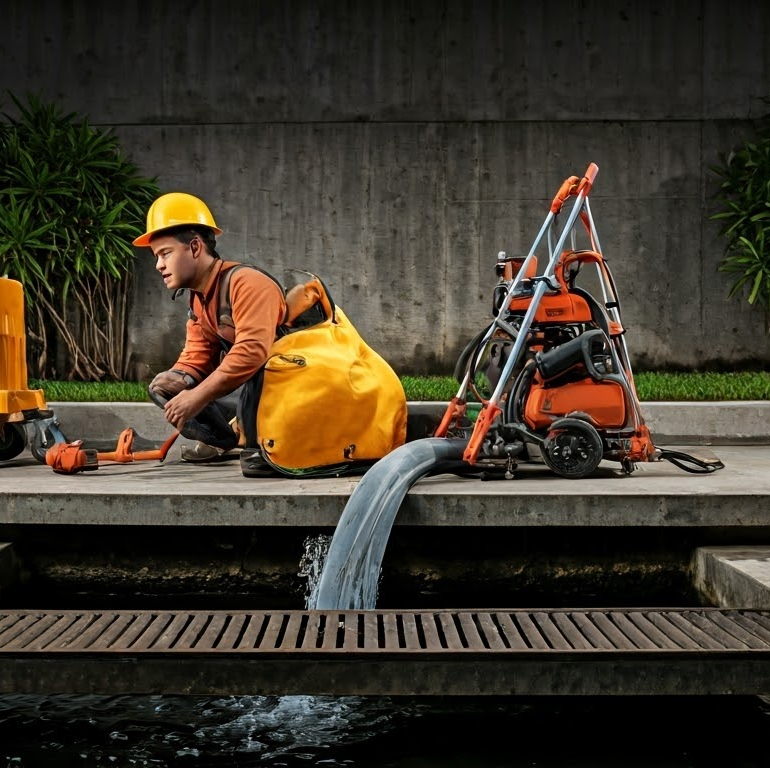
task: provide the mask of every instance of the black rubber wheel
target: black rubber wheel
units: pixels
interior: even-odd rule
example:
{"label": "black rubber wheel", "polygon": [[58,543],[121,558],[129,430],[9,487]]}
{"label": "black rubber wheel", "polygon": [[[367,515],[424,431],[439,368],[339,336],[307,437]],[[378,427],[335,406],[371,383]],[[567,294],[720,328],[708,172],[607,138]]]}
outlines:
{"label": "black rubber wheel", "polygon": [[545,463],[556,474],[569,479],[579,479],[588,476],[597,468],[603,457],[603,441],[596,429],[589,423],[580,419],[564,418],[556,421],[551,425],[541,451]]}
{"label": "black rubber wheel", "polygon": [[24,428],[16,424],[6,423],[4,426],[4,430],[0,435],[0,461],[5,461],[13,459],[20,454],[25,449],[26,439]]}

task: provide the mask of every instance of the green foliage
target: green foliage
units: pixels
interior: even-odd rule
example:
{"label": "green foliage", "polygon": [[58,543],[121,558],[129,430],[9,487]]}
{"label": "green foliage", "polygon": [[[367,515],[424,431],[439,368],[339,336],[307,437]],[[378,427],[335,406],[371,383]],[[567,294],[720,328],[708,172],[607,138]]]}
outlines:
{"label": "green foliage", "polygon": [[722,159],[722,164],[710,169],[722,179],[717,196],[722,208],[709,218],[722,222],[721,232],[727,239],[727,246],[718,270],[732,274],[735,279],[728,298],[747,295],[748,303],[765,312],[765,330],[770,334],[770,132],[766,132],[755,141],[746,141],[741,149]]}
{"label": "green foliage", "polygon": [[640,373],[635,375],[635,382],[639,399],[643,401],[733,401],[770,400],[770,372],[735,372],[721,373],[709,372],[701,373]]}
{"label": "green foliage", "polygon": [[[635,374],[635,383],[640,401],[674,401],[678,402],[770,400],[770,373],[762,372],[718,373],[663,373],[648,372]],[[42,389],[48,402],[149,402],[146,384],[134,382],[107,382],[93,383],[50,381],[30,379],[28,385],[30,389]],[[452,376],[438,376],[426,377],[402,376],[401,381],[409,401],[448,401],[457,393],[458,383]]]}
{"label": "green foliage", "polygon": [[[125,158],[114,135],[91,127],[86,119],[30,96],[26,105],[10,93],[19,115],[15,118],[3,113],[5,121],[0,124],[0,272],[24,284],[30,346],[28,359],[40,377],[65,373],[66,378],[98,379],[107,376],[118,379],[125,376],[129,361],[125,343],[127,306],[134,256],[131,241],[142,232],[145,212],[159,191],[155,180],[139,177],[136,166]],[[56,371],[57,357],[67,369]]]}

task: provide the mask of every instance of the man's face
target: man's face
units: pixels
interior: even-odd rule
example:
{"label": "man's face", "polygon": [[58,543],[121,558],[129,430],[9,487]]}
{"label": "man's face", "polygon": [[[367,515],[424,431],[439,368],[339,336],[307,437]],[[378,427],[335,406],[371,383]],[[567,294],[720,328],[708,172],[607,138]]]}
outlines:
{"label": "man's face", "polygon": [[150,246],[156,258],[156,268],[161,275],[167,288],[173,290],[193,287],[197,271],[198,261],[195,257],[200,253],[201,243],[196,237],[190,244],[181,243],[174,236],[161,236],[153,239]]}

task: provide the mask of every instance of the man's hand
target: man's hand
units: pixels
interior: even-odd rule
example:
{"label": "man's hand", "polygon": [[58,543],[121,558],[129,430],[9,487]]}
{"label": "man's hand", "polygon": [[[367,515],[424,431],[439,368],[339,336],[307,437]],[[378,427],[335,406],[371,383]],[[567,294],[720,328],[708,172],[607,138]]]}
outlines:
{"label": "man's hand", "polygon": [[149,385],[149,390],[154,393],[170,398],[185,390],[189,387],[188,383],[180,372],[172,370],[167,370],[156,375]]}
{"label": "man's hand", "polygon": [[186,421],[198,415],[208,403],[207,399],[199,393],[197,388],[187,390],[183,390],[168,401],[164,407],[164,413],[166,421],[173,425],[177,430],[181,430]]}

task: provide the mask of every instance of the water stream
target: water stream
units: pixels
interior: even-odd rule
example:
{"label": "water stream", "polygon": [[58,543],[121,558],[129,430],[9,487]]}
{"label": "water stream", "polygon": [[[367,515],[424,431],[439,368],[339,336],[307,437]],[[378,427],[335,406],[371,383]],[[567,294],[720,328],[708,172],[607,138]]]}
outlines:
{"label": "water stream", "polygon": [[382,561],[393,523],[406,493],[420,478],[460,461],[467,441],[442,438],[427,438],[408,443],[393,451],[367,471],[352,493],[344,509],[334,533],[324,563],[317,589],[313,591],[309,608],[368,610],[376,608],[377,588]]}

